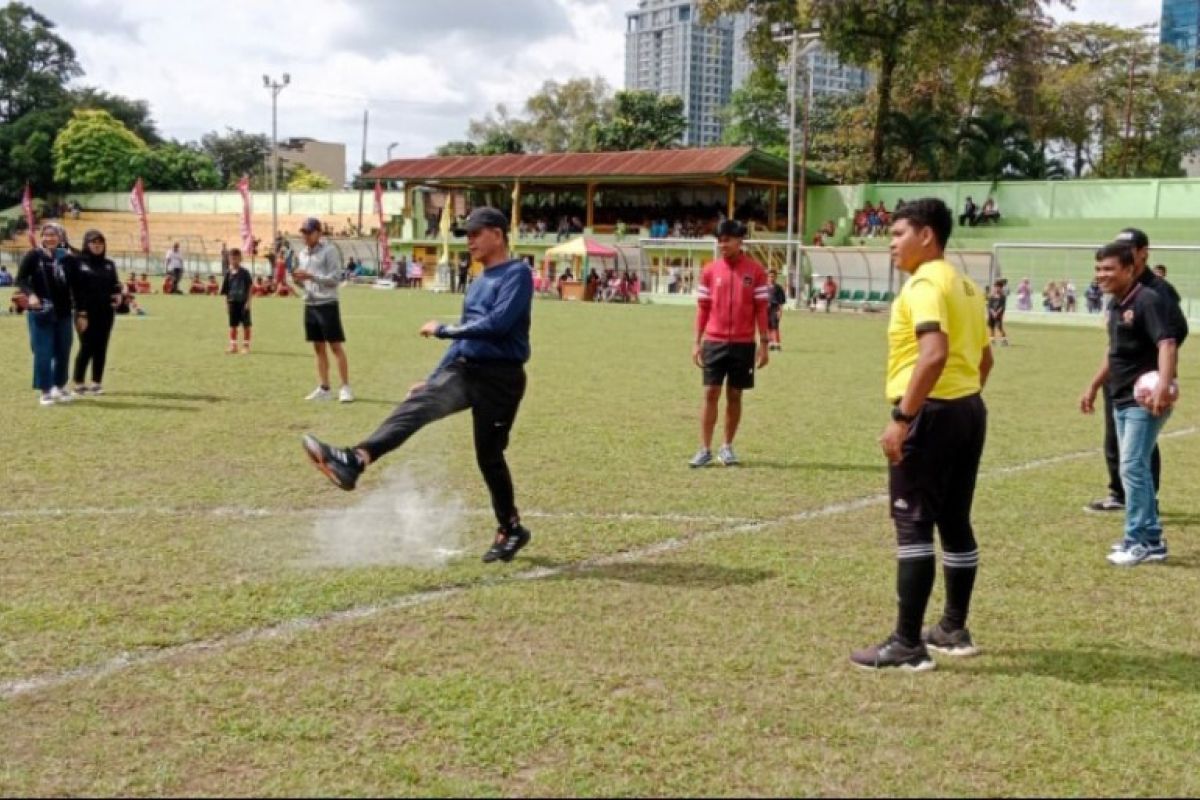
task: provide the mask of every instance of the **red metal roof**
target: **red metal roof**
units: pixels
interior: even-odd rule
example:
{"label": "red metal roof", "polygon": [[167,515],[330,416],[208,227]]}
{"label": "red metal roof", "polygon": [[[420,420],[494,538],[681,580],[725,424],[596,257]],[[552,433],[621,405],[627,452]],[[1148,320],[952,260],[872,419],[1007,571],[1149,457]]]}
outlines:
{"label": "red metal roof", "polygon": [[[774,160],[750,147],[714,147],[673,150],[473,156],[432,157],[393,160],[367,174],[366,178],[408,181],[426,181],[487,180],[596,178],[607,177],[715,177],[728,174],[751,154]],[[781,173],[786,176],[786,164]]]}

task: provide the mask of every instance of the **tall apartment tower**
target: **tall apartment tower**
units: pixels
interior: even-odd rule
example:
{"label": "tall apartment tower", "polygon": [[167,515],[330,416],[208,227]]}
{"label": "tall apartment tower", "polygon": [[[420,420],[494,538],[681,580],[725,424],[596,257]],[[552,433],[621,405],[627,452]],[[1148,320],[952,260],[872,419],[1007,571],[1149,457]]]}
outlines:
{"label": "tall apartment tower", "polygon": [[[798,91],[801,96],[811,72],[813,96],[854,93],[867,90],[873,83],[872,73],[868,70],[857,66],[842,64],[835,54],[818,45],[809,50],[797,67],[798,80],[802,82]],[[744,12],[734,16],[734,55],[732,88],[735,90],[743,86],[754,69],[754,64],[745,41],[746,34],[755,21],[752,13]],[[786,83],[786,63],[780,66],[780,77]]]}
{"label": "tall apartment tower", "polygon": [[710,24],[703,24],[699,17],[698,3],[694,0],[639,0],[637,9],[627,13],[625,88],[649,91],[661,96],[674,95],[682,98],[688,126],[683,140],[686,146],[707,146],[719,143],[722,130],[719,112],[729,101],[733,87],[734,23],[732,18],[723,17]]}
{"label": "tall apartment tower", "polygon": [[1160,31],[1160,44],[1171,46],[1183,55],[1186,68],[1194,71],[1200,64],[1200,0],[1163,0]]}

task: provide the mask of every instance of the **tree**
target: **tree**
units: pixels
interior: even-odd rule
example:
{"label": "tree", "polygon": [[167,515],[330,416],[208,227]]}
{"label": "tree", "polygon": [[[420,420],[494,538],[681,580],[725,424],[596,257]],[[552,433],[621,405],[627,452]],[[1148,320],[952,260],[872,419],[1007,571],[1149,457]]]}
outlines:
{"label": "tree", "polygon": [[477,152],[481,155],[519,154],[524,152],[523,144],[516,134],[510,131],[497,129],[489,132],[479,145]]}
{"label": "tree", "polygon": [[453,156],[478,155],[478,149],[473,142],[461,140],[454,140],[446,143],[437,147],[434,153],[438,156]]}
{"label": "tree", "polygon": [[171,141],[152,148],[146,159],[144,176],[146,189],[174,191],[207,190],[223,188],[224,184],[211,157],[196,144]]}
{"label": "tree", "polygon": [[594,149],[593,130],[609,116],[612,101],[608,84],[600,77],[571,79],[564,83],[548,80],[542,86],[541,90],[528,98],[525,104],[527,118],[518,124],[517,131],[526,151],[536,153],[569,152],[586,152]]}
{"label": "tree", "polygon": [[677,146],[687,128],[687,122],[683,112],[683,100],[676,96],[659,97],[648,91],[626,91],[617,92],[614,98],[612,118],[595,126],[593,134],[597,149],[601,151],[617,151],[641,149],[665,149]]}
{"label": "tree", "polygon": [[[244,174],[255,176],[269,184],[269,169],[266,164],[271,152],[270,140],[267,136],[260,134],[250,134],[237,129],[227,128],[224,136],[214,131],[204,135],[201,140],[201,147],[213,160],[224,186],[233,187]],[[281,185],[287,181],[280,180]]]}
{"label": "tree", "polygon": [[311,170],[303,164],[297,164],[294,168],[290,179],[287,184],[288,191],[302,192],[307,191],[316,191],[329,189],[332,185],[332,181],[324,175]]}
{"label": "tree", "polygon": [[70,91],[68,102],[73,109],[93,109],[106,111],[121,122],[130,130],[150,146],[161,144],[163,140],[152,117],[148,102],[144,100],[135,100],[90,87]]}
{"label": "tree", "polygon": [[23,2],[10,2],[0,10],[0,124],[13,122],[28,112],[57,105],[64,96],[67,82],[83,73],[72,47],[54,32],[55,24]]}
{"label": "tree", "polygon": [[910,114],[899,111],[892,111],[885,129],[885,139],[887,146],[900,153],[904,167],[892,174],[905,181],[936,180],[940,179],[940,161],[947,139],[945,132],[946,121],[940,113],[929,110],[917,110]]}
{"label": "tree", "polygon": [[55,139],[52,148],[55,167],[54,178],[68,187],[78,191],[113,191],[126,189],[132,184],[144,167],[149,151],[145,143],[107,112],[96,110],[81,110],[75,112],[71,120]]}
{"label": "tree", "polygon": [[0,125],[0,195],[13,201],[20,195],[26,182],[30,183],[35,194],[43,195],[58,188],[54,175],[54,163],[50,145],[71,118],[71,112],[66,106],[60,106],[55,108],[30,112],[11,124]]}
{"label": "tree", "polygon": [[765,149],[781,147],[787,150],[788,132],[786,125],[788,110],[787,87],[775,70],[759,68],[752,72],[746,84],[732,93],[730,103],[723,111],[724,125],[722,140],[724,144],[753,146]]}
{"label": "tree", "polygon": [[1034,151],[1025,123],[1000,110],[991,110],[982,115],[971,118],[961,139],[965,156],[961,163],[959,177],[966,180],[984,179],[995,182],[1004,177],[1025,177]]}

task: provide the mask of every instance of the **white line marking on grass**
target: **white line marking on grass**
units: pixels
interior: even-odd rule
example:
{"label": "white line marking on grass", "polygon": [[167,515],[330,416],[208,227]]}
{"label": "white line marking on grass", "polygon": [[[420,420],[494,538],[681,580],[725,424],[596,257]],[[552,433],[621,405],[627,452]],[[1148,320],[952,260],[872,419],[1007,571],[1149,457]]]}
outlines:
{"label": "white line marking on grass", "polygon": [[[151,665],[192,654],[218,653],[239,646],[321,629],[343,622],[372,618],[386,612],[427,605],[464,594],[471,590],[492,587],[515,581],[533,581],[620,564],[632,563],[697,544],[747,533],[756,533],[776,525],[805,521],[849,513],[885,503],[889,495],[880,493],[776,518],[743,522],[730,527],[665,540],[627,551],[555,567],[540,567],[463,586],[449,587],[404,595],[387,602],[287,620],[273,625],[249,629],[220,637],[170,646],[147,652],[123,653],[106,661],[65,671],[0,682],[0,698],[10,699],[63,686],[81,680],[97,681],[132,668]],[[1096,456],[1096,448],[1034,460],[1016,465],[995,468],[979,475],[984,479],[1006,476]],[[1194,434],[1199,429],[1191,427],[1166,434],[1163,438],[1178,438]]]}

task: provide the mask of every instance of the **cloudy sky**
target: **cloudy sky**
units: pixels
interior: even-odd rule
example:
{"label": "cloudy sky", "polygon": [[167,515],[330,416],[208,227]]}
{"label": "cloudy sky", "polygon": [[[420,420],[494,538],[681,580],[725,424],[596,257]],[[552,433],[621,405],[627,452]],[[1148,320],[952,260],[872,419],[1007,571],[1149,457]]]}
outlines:
{"label": "cloudy sky", "polygon": [[[637,6],[634,0],[172,0],[26,0],[57,24],[61,34],[75,47],[86,74],[79,82],[149,102],[165,136],[192,141],[208,131],[228,127],[270,133],[270,101],[261,76],[291,74],[291,84],[279,97],[279,137],[304,136],[347,143],[349,164],[357,164],[361,144],[363,109],[370,109],[367,160],[380,163],[391,143],[394,157],[427,155],[441,142],[464,137],[467,121],[503,101],[516,110],[546,80],[601,75],[616,89],[623,85],[625,12]],[[1059,19],[1104,21],[1130,25],[1157,21],[1161,0],[1075,0],[1075,12],[1057,11]]]}

